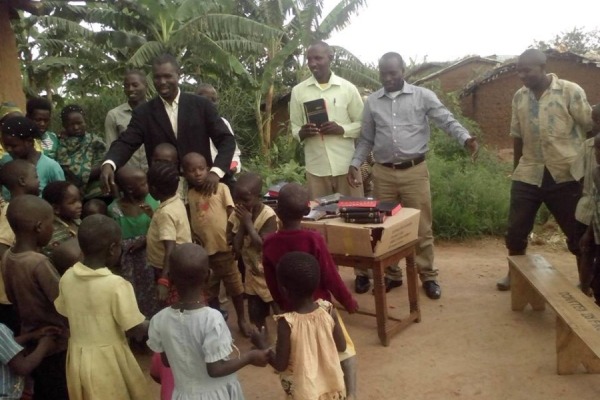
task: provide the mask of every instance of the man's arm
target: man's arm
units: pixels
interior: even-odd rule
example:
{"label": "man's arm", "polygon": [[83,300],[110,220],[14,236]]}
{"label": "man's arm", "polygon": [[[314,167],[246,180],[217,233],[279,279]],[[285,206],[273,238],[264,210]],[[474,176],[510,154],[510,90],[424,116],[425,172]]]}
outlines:
{"label": "man's arm", "polygon": [[299,132],[301,128],[305,123],[305,117],[302,103],[298,100],[297,91],[297,87],[292,89],[289,107],[290,120],[291,130],[292,136],[300,142]]}
{"label": "man's arm", "polygon": [[451,112],[446,108],[432,91],[427,90],[424,94],[424,98],[427,117],[433,121],[437,126],[449,135],[455,138],[463,147],[466,141],[471,138],[471,137],[467,130],[456,120]]}
{"label": "man's arm", "polygon": [[369,99],[367,100],[364,105],[362,117],[362,128],[351,163],[351,167],[358,169],[362,163],[366,160],[373,148],[376,128],[375,121],[371,112]]}
{"label": "man's arm", "polygon": [[105,162],[110,161],[114,163],[114,167],[118,168],[126,164],[134,153],[144,142],[145,119],[147,118],[145,106],[143,110],[136,109],[132,113],[132,117],[126,130],[121,134],[117,133],[117,137],[115,141],[111,143],[110,147],[105,157]]}
{"label": "man's arm", "polygon": [[219,115],[215,106],[208,100],[198,97],[197,101],[203,101],[197,105],[205,108],[204,113],[205,119],[204,123],[209,137],[213,142],[217,150],[217,154],[214,161],[211,171],[217,174],[221,179],[229,169],[236,146],[235,138],[229,130]]}
{"label": "man's arm", "polygon": [[107,114],[105,120],[105,141],[107,146],[109,146],[118,138],[119,134],[117,130],[116,118],[115,118],[114,114],[111,109]]}
{"label": "man's arm", "polygon": [[520,122],[518,112],[518,104],[520,96],[518,91],[513,98],[512,103],[511,109],[512,109],[511,115],[510,136],[513,137],[513,170],[516,169],[521,158],[523,153],[523,142],[522,138]]}
{"label": "man's arm", "polygon": [[352,123],[346,124],[340,124],[344,130],[343,137],[348,138],[358,138],[361,133],[361,124],[363,116],[363,111],[364,107],[362,99],[358,90],[354,85],[348,90],[348,94],[350,97],[350,101],[347,108],[348,114]]}
{"label": "man's arm", "polygon": [[513,172],[515,168],[516,169],[522,156],[523,152],[523,142],[521,138],[515,138],[517,137],[513,138]]}
{"label": "man's arm", "polygon": [[591,117],[592,110],[586,98],[586,95],[583,89],[576,84],[571,94],[568,108],[570,114],[573,118],[575,120],[576,124],[580,126],[584,133],[590,131],[593,125]]}

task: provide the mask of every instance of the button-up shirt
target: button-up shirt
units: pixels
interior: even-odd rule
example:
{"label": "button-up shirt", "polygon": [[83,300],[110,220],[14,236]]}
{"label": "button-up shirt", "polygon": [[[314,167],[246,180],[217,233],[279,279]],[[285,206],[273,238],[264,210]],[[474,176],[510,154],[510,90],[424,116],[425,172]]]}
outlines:
{"label": "button-up shirt", "polygon": [[571,173],[574,179],[578,181],[583,179],[582,195],[576,207],[575,216],[576,220],[586,225],[590,225],[594,214],[594,210],[596,206],[594,196],[594,190],[593,173],[597,165],[595,157],[594,139],[593,137],[584,141],[584,144],[571,167]]}
{"label": "button-up shirt", "polygon": [[313,76],[295,86],[292,90],[290,104],[290,119],[293,136],[299,140],[299,130],[307,121],[303,103],[309,101],[321,98],[325,100],[329,121],[334,121],[344,129],[344,135],[320,135],[303,140],[305,156],[306,171],[317,176],[337,176],[346,174],[354,151],[354,141],[360,133],[363,104],[362,99],[356,87],[348,81],[332,73],[328,83],[322,87]]}
{"label": "button-up shirt", "polygon": [[549,74],[552,80],[547,90],[537,99],[530,89],[523,87],[515,93],[512,103],[512,115],[510,135],[523,141],[523,153],[512,176],[513,180],[541,187],[545,167],[557,183],[572,181],[571,166],[585,138],[585,133],[592,128],[591,108],[587,101],[585,93],[581,87],[574,83],[559,79],[555,74]]}
{"label": "button-up shirt", "polygon": [[464,145],[465,141],[471,137],[468,132],[454,117],[431,90],[409,84],[405,82],[401,91],[387,94],[383,88],[370,95],[365,104],[362,123],[362,130],[351,165],[357,168],[364,162],[372,149],[375,163],[398,163],[416,158],[425,155],[429,149],[430,132],[429,121],[433,121],[436,125]]}
{"label": "button-up shirt", "polygon": [[[126,130],[131,118],[133,110],[130,105],[126,102],[109,111],[105,119],[105,141],[108,149],[112,142],[117,139],[120,134]],[[137,167],[147,171],[148,167],[147,160],[144,147],[142,145],[133,155],[127,164],[128,165]]]}
{"label": "button-up shirt", "polygon": [[178,125],[178,110],[180,94],[180,90],[178,89],[177,95],[171,104],[160,97],[165,107],[166,112],[170,121],[175,137],[177,137],[178,129],[177,131]]}

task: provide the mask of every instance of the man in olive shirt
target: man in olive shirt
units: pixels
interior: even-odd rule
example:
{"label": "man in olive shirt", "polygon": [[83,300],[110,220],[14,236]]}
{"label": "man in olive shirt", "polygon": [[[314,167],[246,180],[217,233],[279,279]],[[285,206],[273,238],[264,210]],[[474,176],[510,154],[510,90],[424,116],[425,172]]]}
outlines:
{"label": "man in olive shirt", "polygon": [[[441,129],[461,143],[474,156],[478,149],[477,143],[439,100],[431,90],[407,84],[403,79],[405,67],[402,57],[397,53],[385,53],[379,61],[380,78],[383,88],[370,95],[365,104],[362,123],[362,131],[348,173],[349,185],[360,186],[360,175],[359,168],[372,150],[375,163],[372,170],[375,198],[386,201],[399,201],[404,207],[415,208],[421,211],[418,236],[422,238],[417,253],[416,262],[426,295],[432,299],[440,299],[442,290],[437,281],[437,271],[434,266],[432,215],[429,175],[425,158],[430,137],[429,119]],[[401,269],[397,266],[391,266],[388,272],[388,279],[395,281],[402,281]]]}

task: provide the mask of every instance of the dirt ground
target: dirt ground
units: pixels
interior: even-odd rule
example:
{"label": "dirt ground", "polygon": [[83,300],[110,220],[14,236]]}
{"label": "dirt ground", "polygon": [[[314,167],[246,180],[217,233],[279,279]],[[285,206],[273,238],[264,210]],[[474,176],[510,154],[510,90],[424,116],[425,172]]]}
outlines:
{"label": "dirt ground", "polygon": [[[466,242],[437,242],[436,247],[436,264],[440,271],[439,281],[443,289],[442,298],[436,301],[430,300],[421,292],[422,322],[411,326],[393,337],[389,347],[381,347],[377,336],[375,318],[366,316],[341,313],[358,352],[358,399],[407,399],[411,400],[480,399],[540,400],[557,399],[597,399],[600,394],[600,378],[583,373],[569,376],[556,375],[555,328],[555,316],[551,310],[536,313],[529,308],[521,314],[510,310],[510,293],[496,291],[495,283],[507,270],[506,253],[501,239],[488,238]],[[238,373],[247,399],[281,399],[282,395],[277,376],[271,368],[247,367]],[[532,244],[528,252],[541,254],[576,285],[576,272],[573,258],[560,243],[545,243],[541,245]],[[399,317],[407,311],[407,292],[405,286],[391,291],[387,301]],[[237,344],[243,352],[251,345],[238,334],[233,316],[229,322]],[[361,308],[374,310],[373,296],[369,293],[357,296]],[[349,285],[353,284],[352,269],[342,268],[341,275]],[[141,357],[142,366],[147,370],[147,357]],[[152,384],[158,399],[158,385]]]}

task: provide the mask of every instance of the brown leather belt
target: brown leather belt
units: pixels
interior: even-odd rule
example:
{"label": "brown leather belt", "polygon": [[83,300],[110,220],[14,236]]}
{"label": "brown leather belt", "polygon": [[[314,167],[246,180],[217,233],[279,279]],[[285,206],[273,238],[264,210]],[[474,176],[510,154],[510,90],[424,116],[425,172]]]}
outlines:
{"label": "brown leather belt", "polygon": [[381,165],[388,168],[400,170],[407,169],[417,165],[425,161],[425,157],[424,155],[414,159],[401,162],[401,163],[383,163],[379,164]]}

